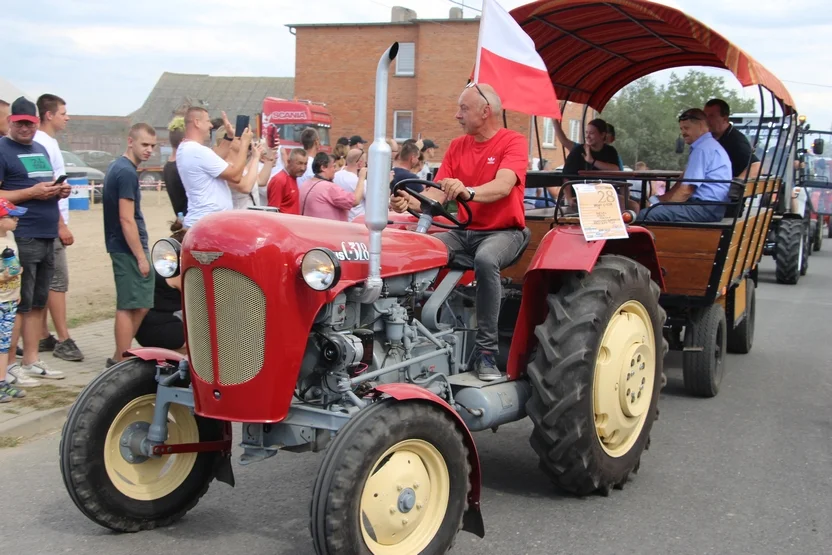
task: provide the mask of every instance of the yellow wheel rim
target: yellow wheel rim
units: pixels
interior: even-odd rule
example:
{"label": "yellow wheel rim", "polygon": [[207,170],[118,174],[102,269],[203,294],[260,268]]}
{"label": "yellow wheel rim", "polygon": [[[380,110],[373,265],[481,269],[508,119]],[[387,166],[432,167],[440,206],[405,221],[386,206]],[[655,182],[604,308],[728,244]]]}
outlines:
{"label": "yellow wheel rim", "polygon": [[[104,463],[109,478],[115,487],[123,494],[133,499],[143,501],[152,501],[162,498],[176,490],[190,474],[197,457],[197,453],[188,453],[162,456],[157,458],[148,458],[142,462],[132,464],[125,459],[120,449],[120,441],[128,427],[136,423],[152,423],[156,395],[150,394],[135,399],[126,405],[115,418],[108,431],[104,448]],[[199,442],[199,433],[196,421],[188,407],[171,403],[168,415],[168,442],[172,444]]]}
{"label": "yellow wheel rim", "polygon": [[443,456],[434,446],[423,440],[412,439],[400,442],[389,449],[376,461],[364,486],[361,496],[359,516],[363,538],[370,552],[376,555],[403,555],[418,554],[426,548],[439,531],[445,516],[450,495],[450,475]]}
{"label": "yellow wheel rim", "polygon": [[604,333],[596,362],[593,386],[593,405],[596,433],[603,449],[612,457],[624,456],[637,440],[646,421],[653,394],[655,375],[656,342],[650,317],[643,305],[636,301],[628,301],[615,312]]}

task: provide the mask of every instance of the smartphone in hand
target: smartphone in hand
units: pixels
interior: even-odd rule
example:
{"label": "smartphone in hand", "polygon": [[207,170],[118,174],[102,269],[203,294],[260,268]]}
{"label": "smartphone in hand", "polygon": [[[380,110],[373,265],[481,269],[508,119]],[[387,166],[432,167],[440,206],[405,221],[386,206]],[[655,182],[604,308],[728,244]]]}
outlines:
{"label": "smartphone in hand", "polygon": [[60,176],[56,179],[54,184],[56,185],[60,185],[64,183],[68,177],[66,174]]}
{"label": "smartphone in hand", "polygon": [[235,135],[238,139],[241,137],[245,129],[249,127],[250,117],[247,115],[238,115],[236,119],[235,130]]}

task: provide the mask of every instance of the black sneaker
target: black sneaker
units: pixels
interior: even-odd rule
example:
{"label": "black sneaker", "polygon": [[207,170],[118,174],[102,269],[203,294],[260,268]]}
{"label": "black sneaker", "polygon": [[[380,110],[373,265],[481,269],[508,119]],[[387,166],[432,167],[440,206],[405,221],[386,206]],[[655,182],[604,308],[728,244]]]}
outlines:
{"label": "black sneaker", "polygon": [[53,351],[53,356],[68,361],[83,361],[84,355],[77,346],[73,339],[69,338],[67,340],[58,342]]}
{"label": "black sneaker", "polygon": [[59,343],[57,339],[54,335],[50,334],[47,338],[41,339],[39,343],[39,352],[52,352],[56,347]]}
{"label": "black sneaker", "polygon": [[475,367],[475,371],[479,379],[483,381],[494,381],[499,379],[503,376],[497,366],[495,358],[493,353],[489,351],[480,351]]}

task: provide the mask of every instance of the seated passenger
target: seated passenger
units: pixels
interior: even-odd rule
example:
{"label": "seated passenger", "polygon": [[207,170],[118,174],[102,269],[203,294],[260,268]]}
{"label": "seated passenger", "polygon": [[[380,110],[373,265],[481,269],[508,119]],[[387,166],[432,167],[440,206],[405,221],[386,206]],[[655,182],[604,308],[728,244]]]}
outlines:
{"label": "seated passenger", "polygon": [[[155,277],[154,306],[147,312],[138,329],[135,337],[137,342],[143,347],[156,347],[185,352],[185,337],[182,316],[181,275],[173,278],[165,279],[152,269]],[[171,229],[175,231],[171,237],[181,243],[186,232],[178,222],[173,224]]]}
{"label": "seated passenger", "polygon": [[706,103],[703,111],[706,116],[709,129],[712,135],[726,151],[731,162],[732,177],[743,177],[750,164],[751,166],[750,175],[755,177],[759,169],[759,160],[753,152],[747,137],[729,122],[730,107],[723,99],[711,99]]}
{"label": "seated passenger", "polygon": [[[690,145],[690,155],[682,180],[671,187],[665,194],[651,197],[648,202],[652,205],[662,202],[728,202],[732,175],[730,158],[724,148],[716,141],[708,130],[706,116],[702,110],[695,108],[685,111],[679,118],[680,130],[685,143]],[[723,218],[726,205],[677,204],[656,206],[640,213],[638,219],[642,221],[687,222],[716,222]],[[723,181],[719,183],[696,182],[703,179]]]}

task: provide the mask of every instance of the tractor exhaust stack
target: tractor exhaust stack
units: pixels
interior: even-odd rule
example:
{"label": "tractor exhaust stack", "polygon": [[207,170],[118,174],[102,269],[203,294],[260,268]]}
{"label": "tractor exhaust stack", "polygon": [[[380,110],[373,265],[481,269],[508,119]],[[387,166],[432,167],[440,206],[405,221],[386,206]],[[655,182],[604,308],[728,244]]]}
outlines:
{"label": "tractor exhaust stack", "polygon": [[365,214],[365,224],[369,232],[369,271],[367,280],[360,296],[360,303],[371,303],[378,299],[382,290],[381,267],[381,235],[388,222],[389,194],[388,176],[391,165],[392,151],[386,140],[388,83],[390,65],[397,55],[399,47],[399,43],[394,43],[380,58],[377,69],[375,88],[375,107],[374,140],[369,150],[368,165],[368,177]]}

